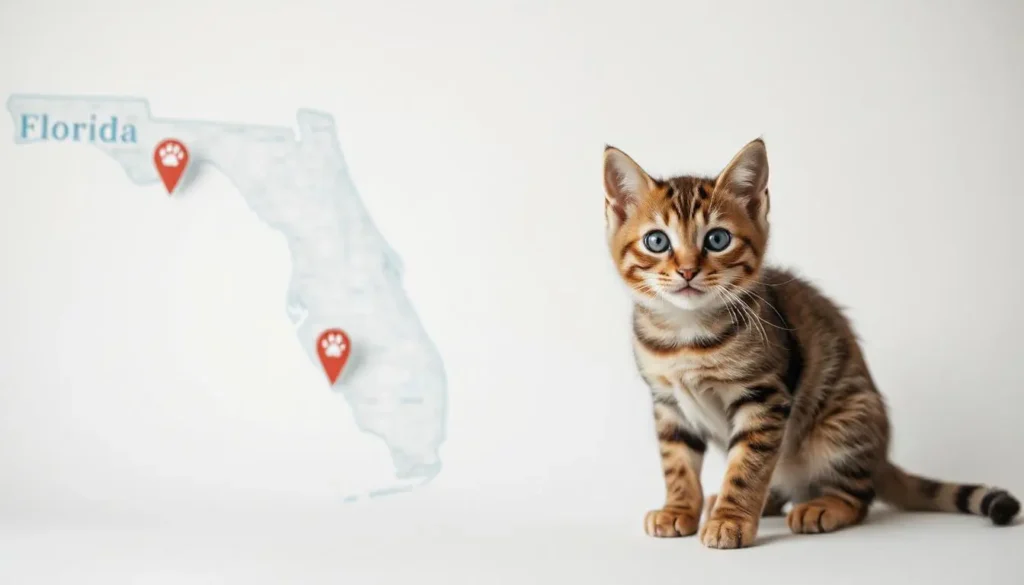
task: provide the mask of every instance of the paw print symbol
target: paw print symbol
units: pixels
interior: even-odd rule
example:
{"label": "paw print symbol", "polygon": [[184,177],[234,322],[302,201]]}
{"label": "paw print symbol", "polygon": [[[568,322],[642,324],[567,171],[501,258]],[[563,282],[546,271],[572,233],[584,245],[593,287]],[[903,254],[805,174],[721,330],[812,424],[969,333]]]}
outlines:
{"label": "paw print symbol", "polygon": [[184,152],[180,145],[173,143],[169,143],[159,149],[158,154],[163,165],[167,167],[177,167],[184,158]]}
{"label": "paw print symbol", "polygon": [[345,343],[343,337],[339,334],[329,334],[321,343],[326,356],[336,358],[341,356],[345,348]]}

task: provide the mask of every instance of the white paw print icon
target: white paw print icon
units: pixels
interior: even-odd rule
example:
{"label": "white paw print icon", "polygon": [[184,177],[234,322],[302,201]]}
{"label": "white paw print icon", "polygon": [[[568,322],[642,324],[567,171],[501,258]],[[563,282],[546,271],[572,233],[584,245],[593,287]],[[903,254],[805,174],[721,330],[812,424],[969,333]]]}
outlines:
{"label": "white paw print icon", "polygon": [[165,145],[159,149],[158,154],[164,167],[177,167],[184,158],[184,151],[180,145],[172,142]]}
{"label": "white paw print icon", "polygon": [[329,357],[336,358],[341,356],[345,348],[345,341],[341,334],[329,334],[321,342],[325,355]]}

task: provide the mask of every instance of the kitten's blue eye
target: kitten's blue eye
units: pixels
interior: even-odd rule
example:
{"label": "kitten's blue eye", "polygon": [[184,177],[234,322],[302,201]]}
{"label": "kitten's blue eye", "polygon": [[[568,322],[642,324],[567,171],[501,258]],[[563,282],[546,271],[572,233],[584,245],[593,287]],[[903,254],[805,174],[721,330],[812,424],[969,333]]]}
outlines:
{"label": "kitten's blue eye", "polygon": [[706,236],[704,246],[706,249],[714,252],[718,252],[727,248],[731,241],[732,237],[729,231],[722,228],[716,228],[709,231]]}
{"label": "kitten's blue eye", "polygon": [[666,234],[660,230],[653,230],[644,235],[643,242],[647,249],[654,253],[662,253],[669,249],[670,243]]}

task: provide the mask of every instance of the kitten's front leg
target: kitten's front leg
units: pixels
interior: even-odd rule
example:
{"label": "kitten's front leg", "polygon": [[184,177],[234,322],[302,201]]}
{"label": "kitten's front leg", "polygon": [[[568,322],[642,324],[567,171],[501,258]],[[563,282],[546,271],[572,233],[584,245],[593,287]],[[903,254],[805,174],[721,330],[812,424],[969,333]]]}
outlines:
{"label": "kitten's front leg", "polygon": [[732,429],[728,449],[728,466],[721,490],[701,532],[701,543],[712,548],[731,549],[752,545],[755,539],[761,514],[768,494],[770,479],[779,455],[779,451],[790,409],[789,398],[780,387],[765,385],[735,391],[727,403],[727,414]]}
{"label": "kitten's front leg", "polygon": [[697,532],[703,503],[703,496],[700,475],[706,443],[702,437],[690,427],[674,407],[655,404],[655,418],[666,490],[665,506],[661,509],[649,512],[645,518],[645,531],[649,536],[662,537],[690,536]]}

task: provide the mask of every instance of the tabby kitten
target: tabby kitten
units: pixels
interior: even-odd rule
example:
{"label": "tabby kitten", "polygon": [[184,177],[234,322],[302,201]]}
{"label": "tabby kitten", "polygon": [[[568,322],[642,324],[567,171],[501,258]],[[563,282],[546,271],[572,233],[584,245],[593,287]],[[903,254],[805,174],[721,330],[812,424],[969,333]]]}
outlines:
{"label": "tabby kitten", "polygon": [[730,549],[754,544],[761,515],[781,515],[784,504],[793,503],[786,520],[793,533],[825,533],[862,522],[875,497],[903,509],[969,513],[986,516],[997,525],[1006,525],[1018,514],[1020,503],[1006,491],[990,487],[938,482],[909,474],[887,460],[890,432],[885,403],[876,389],[851,327],[838,308],[811,284],[788,272],[762,265],[769,234],[768,162],[765,144],[759,138],[746,145],[716,178],[683,176],[667,179],[652,178],[632,159],[617,148],[605,147],[604,174],[607,237],[612,257],[634,298],[633,345],[638,370],[651,389],[666,490],[665,506],[646,515],[645,531],[656,538],[695,535],[704,502],[699,472],[709,442],[727,451],[727,473],[718,495],[709,497],[700,539],[708,547]]}

